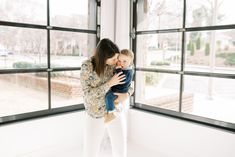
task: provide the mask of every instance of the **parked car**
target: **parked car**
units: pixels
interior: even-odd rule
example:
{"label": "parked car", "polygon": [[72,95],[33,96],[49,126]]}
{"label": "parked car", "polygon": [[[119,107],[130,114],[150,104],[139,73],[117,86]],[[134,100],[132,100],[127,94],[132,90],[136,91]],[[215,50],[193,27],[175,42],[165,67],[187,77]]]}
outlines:
{"label": "parked car", "polygon": [[9,55],[13,55],[15,53],[5,50],[0,50],[0,57],[7,57]]}

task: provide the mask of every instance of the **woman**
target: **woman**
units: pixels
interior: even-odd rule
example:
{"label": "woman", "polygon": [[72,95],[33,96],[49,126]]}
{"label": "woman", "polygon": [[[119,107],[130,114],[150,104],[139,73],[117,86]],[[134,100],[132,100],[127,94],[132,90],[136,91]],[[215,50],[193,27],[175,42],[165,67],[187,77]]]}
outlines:
{"label": "woman", "polygon": [[100,147],[100,145],[106,128],[110,137],[113,157],[126,157],[126,126],[125,115],[122,109],[122,105],[128,105],[123,102],[128,99],[129,93],[134,93],[132,88],[126,93],[114,93],[118,96],[117,101],[119,104],[119,108],[116,119],[109,123],[105,125],[104,118],[106,113],[105,102],[105,96],[106,94],[112,86],[124,83],[125,77],[120,73],[113,75],[113,71],[116,64],[118,60],[119,48],[111,40],[107,39],[102,39],[98,44],[96,48],[94,56],[87,60],[82,63],[81,70],[81,83],[84,94],[84,103],[86,112],[85,119],[84,151],[84,157],[97,157]]}

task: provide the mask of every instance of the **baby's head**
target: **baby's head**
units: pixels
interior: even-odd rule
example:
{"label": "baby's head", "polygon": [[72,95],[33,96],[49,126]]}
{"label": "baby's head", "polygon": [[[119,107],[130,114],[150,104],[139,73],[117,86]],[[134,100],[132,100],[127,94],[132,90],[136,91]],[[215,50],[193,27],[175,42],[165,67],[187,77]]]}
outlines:
{"label": "baby's head", "polygon": [[117,64],[123,68],[125,69],[126,68],[130,67],[133,63],[134,58],[134,54],[131,50],[125,49],[121,50],[121,51],[118,57],[118,62]]}

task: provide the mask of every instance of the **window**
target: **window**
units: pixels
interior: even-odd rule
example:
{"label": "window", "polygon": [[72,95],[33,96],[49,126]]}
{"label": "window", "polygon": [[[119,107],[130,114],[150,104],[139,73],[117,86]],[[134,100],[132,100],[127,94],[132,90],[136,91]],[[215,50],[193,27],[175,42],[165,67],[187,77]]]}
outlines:
{"label": "window", "polygon": [[83,103],[82,91],[79,79],[80,79],[80,71],[63,71],[61,72],[55,72],[51,73],[51,98],[52,108],[58,108],[56,107],[66,106]]}
{"label": "window", "polygon": [[78,0],[59,0],[61,1],[54,0],[50,0],[50,18],[51,24],[52,26],[67,27],[71,28],[88,29],[94,30],[96,29],[96,25],[94,19],[88,17],[95,17],[96,15],[96,6],[91,4],[91,1],[85,0],[86,1]]}
{"label": "window", "polygon": [[234,2],[218,0],[201,0],[197,1],[181,0],[138,0],[132,4],[133,9],[132,36],[132,46],[133,50],[136,54],[135,64],[136,68],[135,85],[134,107],[164,114],[226,129],[231,130],[235,130],[235,117],[234,113],[235,109],[234,101],[235,97],[234,93],[235,69],[235,24],[234,17],[235,13],[232,7]]}
{"label": "window", "polygon": [[147,72],[137,71],[136,76],[136,80],[137,84],[136,88],[140,90],[136,90],[136,101],[137,103],[141,103],[146,104],[157,107],[170,110],[177,111],[179,110],[179,81],[180,79],[178,75],[174,74],[163,73],[151,72]]}
{"label": "window", "polygon": [[234,24],[235,22],[234,7],[233,9],[234,2],[230,0],[201,0],[193,1],[187,0],[186,3],[187,3],[186,14],[186,27],[195,27],[208,26],[223,25],[227,25]]}
{"label": "window", "polygon": [[[1,101],[0,112],[0,116],[2,117],[6,116],[19,114],[41,110],[45,110],[48,109],[48,92],[47,73],[45,72],[39,72],[37,73],[28,73],[6,74],[1,74],[0,77],[0,81],[1,93],[2,93],[0,97]],[[43,75],[47,77],[45,78],[41,78],[37,76]]]}
{"label": "window", "polygon": [[[191,95],[191,98],[190,103],[194,103],[192,105],[193,109],[188,111],[183,111],[183,112],[210,118],[217,120],[225,121],[227,122],[234,123],[234,114],[235,108],[234,104],[235,100],[235,79],[223,78],[210,77],[202,76],[195,76],[187,75],[183,78],[185,78],[184,83],[184,89],[183,93],[185,94],[187,93]],[[182,107],[187,109],[189,105],[189,101],[182,102]],[[194,87],[196,86],[197,88]]]}
{"label": "window", "polygon": [[82,62],[84,59],[90,57],[93,52],[95,47],[95,43],[96,35],[89,35],[86,33],[81,33],[77,32],[77,33],[72,32],[60,31],[51,31],[50,37],[51,49],[51,67],[80,67]]}
{"label": "window", "polygon": [[96,16],[97,12],[96,8],[101,5],[94,0],[71,0],[67,1],[45,0],[40,1],[36,0],[24,0],[26,1],[14,0],[11,1],[5,0],[0,1],[0,36],[0,87],[2,90],[0,97],[0,117],[2,123],[21,119],[34,117],[40,115],[46,115],[56,113],[69,111],[83,107],[82,104],[83,102],[81,93],[81,89],[79,77],[81,62],[92,55],[94,49],[97,41],[97,30],[98,25]]}
{"label": "window", "polygon": [[182,34],[180,33],[161,33],[163,34],[143,35],[139,35],[137,39],[137,49],[136,51],[138,55],[136,55],[136,63],[138,66],[145,67],[153,68],[166,69],[173,69],[178,70],[180,69],[181,59],[181,42]]}
{"label": "window", "polygon": [[1,14],[0,21],[4,21],[22,23],[28,23],[42,25],[46,25],[47,23],[47,4],[46,0],[40,0],[42,1],[34,0],[26,0],[22,1],[18,0],[10,0],[12,1],[6,0],[1,0],[0,4],[0,12]]}
{"label": "window", "polygon": [[1,34],[0,45],[1,52],[5,52],[7,54],[1,56],[0,64],[0,68],[3,69],[29,69],[37,66],[38,67],[47,67],[47,31],[42,29],[41,29],[24,28],[20,27],[0,26],[0,28],[2,32]]}
{"label": "window", "polygon": [[185,41],[186,45],[185,52],[185,69],[190,71],[211,72],[230,74],[235,74],[235,46],[234,42],[235,38],[235,30],[231,29],[226,29],[224,30],[199,31],[189,32],[187,32]]}
{"label": "window", "polygon": [[182,22],[183,14],[182,9],[183,5],[182,4],[182,0],[172,0],[174,1],[166,0],[139,0],[138,3],[137,8],[138,12],[137,17],[138,24],[137,25],[137,29],[138,31],[151,30],[162,29],[181,28],[182,26]]}

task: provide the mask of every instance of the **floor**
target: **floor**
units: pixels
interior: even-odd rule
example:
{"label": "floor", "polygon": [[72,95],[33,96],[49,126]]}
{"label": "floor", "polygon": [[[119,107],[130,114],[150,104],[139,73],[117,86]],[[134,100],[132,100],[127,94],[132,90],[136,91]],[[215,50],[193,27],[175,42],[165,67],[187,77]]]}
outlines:
{"label": "floor", "polygon": [[[3,126],[0,127],[0,157],[82,157],[82,146],[83,112],[79,113],[75,112],[73,113],[65,114],[54,116],[47,118],[42,118],[30,120],[25,121]],[[141,146],[135,144],[128,140],[127,157],[156,157],[156,153],[153,151]],[[99,157],[112,157],[110,141],[106,132],[103,139],[101,144]]]}
{"label": "floor", "polygon": [[[234,150],[235,138],[234,133],[227,132],[206,126],[182,121],[176,119],[154,114],[150,114],[145,112],[135,110],[131,110],[129,118],[128,140],[127,157],[208,157],[219,157],[223,156],[230,157],[234,157]],[[77,111],[41,118],[18,122],[0,126],[0,157],[82,157],[83,132],[84,126],[84,111]],[[108,136],[104,134],[104,138],[102,142],[99,157],[112,157],[110,142]]]}
{"label": "floor", "polygon": [[[63,146],[63,151],[59,151],[61,150],[61,149],[50,147],[46,148],[45,150],[45,148],[40,150],[40,149],[35,151],[24,154],[22,154],[14,157],[80,157],[82,156],[82,152],[81,149],[78,149],[74,147],[67,148],[66,147],[67,151],[64,151],[65,149]],[[152,151],[145,149],[144,148],[130,143],[129,142],[128,147],[127,157],[156,157],[156,154]],[[99,156],[100,157],[112,157],[112,155],[111,150],[107,150],[101,150]]]}

